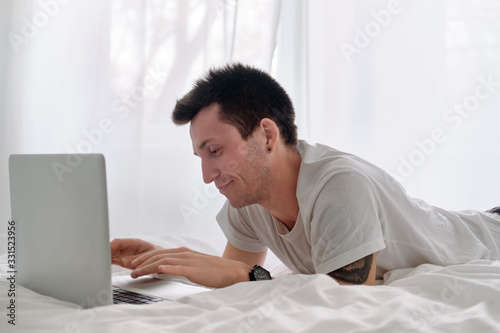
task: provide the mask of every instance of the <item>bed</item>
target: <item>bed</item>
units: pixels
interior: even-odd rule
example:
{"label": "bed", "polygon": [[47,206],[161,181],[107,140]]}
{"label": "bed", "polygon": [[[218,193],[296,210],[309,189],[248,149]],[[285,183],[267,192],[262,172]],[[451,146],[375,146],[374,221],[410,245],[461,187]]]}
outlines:
{"label": "bed", "polygon": [[[15,326],[9,323],[9,284],[5,256],[1,257],[0,306],[2,311],[0,332],[20,331],[28,332],[277,332],[500,332],[500,261],[477,260],[460,265],[445,267],[427,264],[412,268],[390,271],[374,286],[340,286],[330,277],[323,275],[299,275],[291,274],[270,254],[265,265],[278,277],[271,281],[248,282],[184,297],[177,300],[145,305],[116,305],[87,309],[38,294],[21,286],[16,286]],[[221,254],[223,246],[222,240],[204,240],[169,236],[154,239],[158,243],[166,247],[187,245],[196,250],[214,254]],[[123,270],[115,268],[115,274],[123,274]]]}

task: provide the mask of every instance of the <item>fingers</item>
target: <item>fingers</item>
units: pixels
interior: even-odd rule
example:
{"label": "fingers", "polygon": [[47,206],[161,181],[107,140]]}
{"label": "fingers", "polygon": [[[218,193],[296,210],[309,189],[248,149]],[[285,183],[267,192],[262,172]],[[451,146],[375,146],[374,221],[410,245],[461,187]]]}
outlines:
{"label": "fingers", "polygon": [[188,267],[180,265],[161,265],[159,266],[158,267],[158,273],[165,274],[169,274],[177,276],[183,276],[187,278],[191,281],[197,283],[191,278],[190,277],[190,272],[192,272],[193,268]]}
{"label": "fingers", "polygon": [[110,243],[110,247],[112,252],[123,251],[125,250],[128,251],[132,249],[138,249],[146,244],[151,244],[145,241],[139,239],[127,238],[115,238],[117,239],[113,239]]}
{"label": "fingers", "polygon": [[124,256],[123,256],[112,258],[112,264],[115,264],[126,268],[133,269],[135,266],[131,264],[135,259],[141,256],[141,254],[136,255]]}
{"label": "fingers", "polygon": [[114,239],[110,244],[111,255],[112,263],[127,268],[133,268],[131,262],[145,253],[152,251],[159,248],[153,244],[139,239]]}
{"label": "fingers", "polygon": [[140,240],[134,239],[113,239],[115,240],[111,241],[110,246],[112,257],[119,256],[119,255],[136,254],[138,250],[140,247]]}
{"label": "fingers", "polygon": [[239,282],[248,281],[248,274],[252,267],[242,262],[211,255],[201,253],[184,248],[160,250],[152,251],[142,255],[133,260],[131,264],[134,268],[130,276],[136,278],[143,275],[158,273],[170,274],[179,276],[183,276],[195,283],[215,288],[224,287]]}
{"label": "fingers", "polygon": [[184,247],[179,248],[169,249],[156,250],[140,255],[135,259],[131,263],[133,267],[138,267],[142,265],[147,261],[151,260],[151,258],[152,258],[159,255],[173,255],[187,253],[200,254],[202,254]]}
{"label": "fingers", "polygon": [[144,275],[157,273],[161,273],[158,267],[165,266],[185,266],[189,264],[195,256],[204,257],[207,255],[182,247],[184,248],[168,249],[152,251],[138,257],[131,262],[131,267],[135,270],[130,274],[134,278]]}
{"label": "fingers", "polygon": [[165,271],[162,271],[161,267],[168,267],[181,266],[185,264],[183,259],[167,257],[168,258],[155,258],[155,260],[146,263],[134,269],[131,274],[131,278],[136,278],[145,275],[157,273],[165,273]]}

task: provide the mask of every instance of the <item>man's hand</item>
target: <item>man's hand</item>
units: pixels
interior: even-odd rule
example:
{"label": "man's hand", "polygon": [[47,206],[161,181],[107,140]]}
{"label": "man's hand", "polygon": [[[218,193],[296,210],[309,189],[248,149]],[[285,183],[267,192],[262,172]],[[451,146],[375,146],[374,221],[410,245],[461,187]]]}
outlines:
{"label": "man's hand", "polygon": [[205,254],[182,247],[174,249],[165,249],[148,251],[144,254],[131,261],[131,267],[135,270],[130,274],[134,278],[144,275],[156,273],[173,274],[171,275],[183,276],[195,283],[209,287],[218,288],[229,286],[238,282],[249,281],[249,273],[252,268],[251,266],[242,262]]}
{"label": "man's hand", "polygon": [[111,255],[112,263],[129,269],[133,269],[134,268],[131,263],[133,260],[147,253],[161,248],[151,243],[138,239],[115,239],[110,243],[111,251]]}

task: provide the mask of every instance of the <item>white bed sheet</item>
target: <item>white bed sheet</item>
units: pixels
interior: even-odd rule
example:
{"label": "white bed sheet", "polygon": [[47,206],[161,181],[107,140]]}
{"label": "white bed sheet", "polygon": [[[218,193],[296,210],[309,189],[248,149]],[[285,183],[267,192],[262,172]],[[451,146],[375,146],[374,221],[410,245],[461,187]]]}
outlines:
{"label": "white bed sheet", "polygon": [[[88,309],[40,295],[20,286],[16,286],[16,326],[9,325],[6,313],[9,300],[6,276],[6,265],[2,265],[0,286],[1,332],[154,332],[158,331],[169,332],[482,332],[500,332],[500,261],[478,260],[461,265],[445,267],[430,265],[423,265],[416,268],[392,271],[385,275],[381,285],[373,286],[340,286],[330,277],[323,275],[284,275],[271,281],[240,283],[223,289],[213,290],[175,300],[148,305],[117,305]],[[182,245],[191,244],[193,248],[211,253],[221,251],[211,242],[175,239],[170,239],[165,243]]]}

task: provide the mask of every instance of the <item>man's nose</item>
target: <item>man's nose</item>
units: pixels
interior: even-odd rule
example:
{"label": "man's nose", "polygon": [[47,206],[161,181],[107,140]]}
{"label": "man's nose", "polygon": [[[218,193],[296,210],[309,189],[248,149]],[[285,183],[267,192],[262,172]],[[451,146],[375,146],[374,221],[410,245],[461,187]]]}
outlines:
{"label": "man's nose", "polygon": [[209,184],[215,180],[219,173],[218,169],[214,164],[202,159],[202,171],[203,181],[207,184]]}

